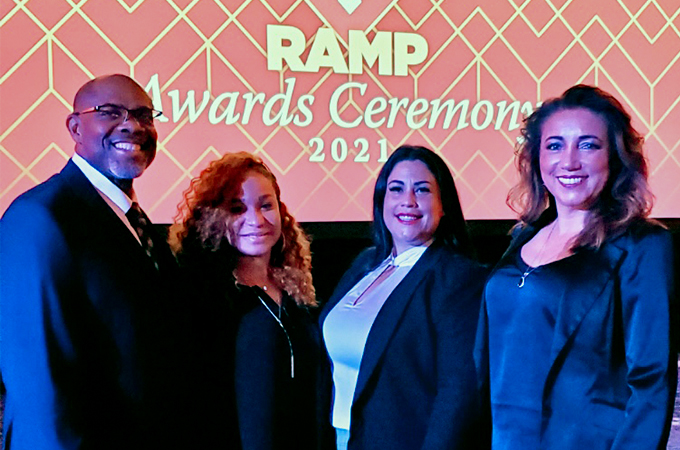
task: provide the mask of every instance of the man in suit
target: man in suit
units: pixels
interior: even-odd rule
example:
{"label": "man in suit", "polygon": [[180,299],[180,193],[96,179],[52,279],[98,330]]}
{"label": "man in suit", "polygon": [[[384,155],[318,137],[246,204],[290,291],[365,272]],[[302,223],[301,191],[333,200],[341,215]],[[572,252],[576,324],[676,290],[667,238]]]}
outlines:
{"label": "man in suit", "polygon": [[137,208],[133,181],[155,160],[157,137],[151,98],[132,78],[118,74],[94,78],[79,89],[66,125],[75,143],[75,153],[61,172],[17,198],[3,216],[0,246],[0,300],[2,344],[0,366],[7,391],[4,430],[4,449],[139,449],[180,447],[181,435],[175,416],[183,413],[184,404],[175,392],[181,391],[182,360],[179,338],[181,312],[169,289],[174,262],[163,239],[159,239]]}

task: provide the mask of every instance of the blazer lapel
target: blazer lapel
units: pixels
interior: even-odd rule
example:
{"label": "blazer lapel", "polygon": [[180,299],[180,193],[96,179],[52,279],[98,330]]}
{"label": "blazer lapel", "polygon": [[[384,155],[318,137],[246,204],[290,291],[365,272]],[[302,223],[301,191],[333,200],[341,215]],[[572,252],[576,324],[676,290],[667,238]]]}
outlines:
{"label": "blazer lapel", "polygon": [[[555,292],[552,294],[559,297],[559,306],[551,350],[551,371],[557,358],[586,315],[599,298],[623,257],[625,252],[624,250],[612,243],[605,243],[598,251],[585,250],[573,257],[580,258],[573,272],[569,273],[562,292]],[[539,226],[526,225],[514,239],[502,259],[512,254],[527,242],[540,230]]]}
{"label": "blazer lapel", "polygon": [[67,164],[61,172],[68,184],[74,196],[79,198],[86,204],[87,208],[86,214],[89,216],[90,220],[97,220],[100,224],[94,232],[105,235],[110,240],[111,244],[129,248],[129,255],[138,255],[138,259],[153,268],[153,265],[139,243],[119,217],[104,200],[96,189],[87,178],[70,159]]}
{"label": "blazer lapel", "polygon": [[364,350],[354,395],[353,403],[356,404],[372,374],[375,370],[399,324],[406,308],[410,303],[415,293],[424,279],[426,274],[438,261],[442,254],[438,251],[439,245],[435,242],[428,249],[408,274],[399,284],[385,302],[370,330]]}
{"label": "blazer lapel", "polygon": [[551,367],[586,315],[601,296],[604,289],[616,270],[624,254],[624,250],[614,245],[605,243],[598,251],[584,250],[582,254],[574,256],[580,258],[575,265],[576,270],[569,274],[564,290],[561,295],[551,350]]}

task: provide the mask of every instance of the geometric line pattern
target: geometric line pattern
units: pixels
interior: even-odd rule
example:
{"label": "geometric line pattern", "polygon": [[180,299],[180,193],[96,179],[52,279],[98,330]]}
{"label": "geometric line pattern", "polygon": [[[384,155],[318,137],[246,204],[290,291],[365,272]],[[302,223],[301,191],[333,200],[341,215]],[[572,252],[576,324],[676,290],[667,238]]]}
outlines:
{"label": "geometric line pattern", "polygon": [[[680,5],[675,0],[480,0],[472,3],[449,0],[365,0],[350,14],[336,2],[257,0],[118,0],[114,2],[79,0],[38,1],[14,0],[0,3],[0,213],[22,192],[60,170],[74,147],[64,125],[75,90],[88,79],[106,73],[125,72],[150,89],[166,116],[158,125],[159,141],[157,160],[136,184],[140,202],[155,222],[171,222],[184,189],[209,162],[227,152],[246,150],[261,155],[279,178],[285,202],[300,221],[369,220],[373,183],[381,165],[378,159],[404,142],[432,147],[446,160],[456,180],[467,219],[493,219],[514,217],[505,204],[506,191],[516,182],[513,155],[522,116],[496,124],[501,102],[533,106],[577,83],[595,84],[617,96],[631,113],[636,126],[645,136],[657,217],[680,217]],[[378,75],[378,65],[364,63],[361,74],[341,74],[325,66],[315,73],[295,71],[285,63],[280,71],[267,71],[267,24],[295,26],[305,35],[303,59],[313,50],[318,28],[332,29],[346,62],[349,57],[348,30],[362,30],[370,40],[382,32],[416,33],[428,41],[427,59],[409,68],[406,76]],[[376,126],[341,127],[331,116],[330,105],[335,91],[346,83],[360,83],[366,90],[350,89],[338,97],[337,115],[348,123],[376,107],[379,97],[389,108],[377,118],[391,118]],[[428,104],[450,101],[470,105],[446,127],[434,120],[431,106],[416,117],[427,126],[410,126],[407,117],[417,98]],[[305,107],[314,119],[303,125],[278,121],[265,124],[264,104],[291,91],[291,105],[271,101],[269,116],[305,118],[304,95],[314,100]],[[312,162],[322,142],[324,161]],[[487,115],[494,118],[485,126],[473,126]],[[245,119],[247,102],[251,105],[249,120]],[[354,162],[368,155],[368,162]]]}

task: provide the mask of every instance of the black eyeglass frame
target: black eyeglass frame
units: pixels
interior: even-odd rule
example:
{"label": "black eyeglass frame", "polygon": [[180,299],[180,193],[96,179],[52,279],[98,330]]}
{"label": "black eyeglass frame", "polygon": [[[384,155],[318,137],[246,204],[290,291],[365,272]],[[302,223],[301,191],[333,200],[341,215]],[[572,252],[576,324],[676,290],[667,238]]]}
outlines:
{"label": "black eyeglass frame", "polygon": [[[119,109],[122,113],[124,110],[125,114],[121,114],[122,119],[120,123],[126,122],[130,117],[134,118],[137,122],[142,123],[153,124],[154,119],[161,116],[164,112],[152,108],[142,107],[133,109],[129,109],[121,105],[108,103],[99,105],[77,112],[72,113],[76,116],[94,112],[112,113],[101,108],[112,108]],[[150,119],[143,118],[142,115],[150,111]]]}

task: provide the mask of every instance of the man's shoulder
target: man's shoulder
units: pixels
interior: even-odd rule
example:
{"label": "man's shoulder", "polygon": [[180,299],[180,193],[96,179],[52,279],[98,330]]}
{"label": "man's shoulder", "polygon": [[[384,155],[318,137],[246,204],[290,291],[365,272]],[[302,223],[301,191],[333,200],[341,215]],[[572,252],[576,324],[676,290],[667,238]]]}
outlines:
{"label": "man's shoulder", "polygon": [[18,224],[19,230],[25,226],[21,223],[44,221],[55,222],[61,222],[60,217],[67,218],[83,205],[80,199],[83,195],[82,188],[73,185],[71,181],[73,173],[65,169],[25,192],[14,200],[2,216],[3,229],[12,228],[10,224]]}
{"label": "man's shoulder", "polygon": [[16,216],[32,215],[35,210],[50,210],[55,204],[59,203],[59,198],[63,195],[65,190],[59,179],[59,175],[57,174],[23,193],[13,200],[3,215],[2,221],[6,223]]}
{"label": "man's shoulder", "polygon": [[17,197],[11,204],[27,202],[41,203],[47,205],[54,201],[62,196],[71,194],[72,192],[68,187],[70,178],[74,177],[74,170],[79,170],[73,164],[68,163],[63,170],[53,175],[46,180],[29,189]]}

